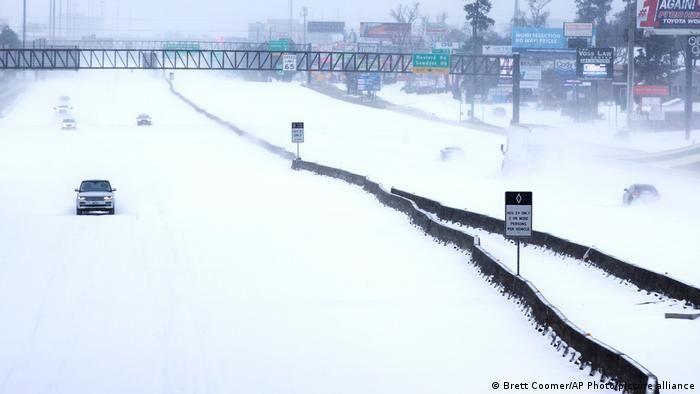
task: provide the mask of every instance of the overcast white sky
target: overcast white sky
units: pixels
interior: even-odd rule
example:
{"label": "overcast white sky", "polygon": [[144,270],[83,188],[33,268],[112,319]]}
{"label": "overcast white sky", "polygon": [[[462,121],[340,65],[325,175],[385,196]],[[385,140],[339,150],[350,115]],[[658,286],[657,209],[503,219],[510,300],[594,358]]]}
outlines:
{"label": "overcast white sky", "polygon": [[[289,18],[289,0],[283,0],[147,0],[55,0],[65,5],[71,1],[78,11],[86,14],[99,15],[102,9],[107,20],[107,30],[115,29],[118,21],[120,32],[130,31],[132,35],[155,36],[170,30],[197,32],[201,35],[211,35],[246,36],[248,22],[273,18]],[[314,0],[293,0],[294,15],[299,16],[302,5],[309,8],[309,20],[342,20],[347,22],[349,27],[357,27],[361,21],[389,21],[389,10],[400,2],[409,3],[413,0],[366,0],[344,1]],[[449,23],[462,24],[464,19],[463,0],[422,0],[420,6],[422,13],[432,16],[444,10],[450,16]],[[22,0],[0,0],[0,19],[8,19],[11,26],[21,26]],[[572,20],[575,12],[574,0],[553,0],[549,7],[552,20]],[[27,0],[28,10],[28,21],[45,23],[48,17],[49,0]],[[492,17],[503,27],[512,17],[514,0],[493,0],[494,6]],[[614,0],[615,9],[622,8],[622,0]],[[520,0],[521,9],[527,0]]]}

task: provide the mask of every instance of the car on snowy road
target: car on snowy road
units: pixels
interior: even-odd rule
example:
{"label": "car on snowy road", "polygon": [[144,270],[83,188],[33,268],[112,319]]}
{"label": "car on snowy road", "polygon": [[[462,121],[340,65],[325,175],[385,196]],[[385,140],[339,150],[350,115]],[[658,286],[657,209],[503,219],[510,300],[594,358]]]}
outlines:
{"label": "car on snowy road", "polygon": [[114,193],[117,189],[113,188],[108,180],[83,180],[79,188],[74,189],[76,193],[76,214],[81,215],[87,212],[98,211],[106,212],[113,215],[115,211],[115,204]]}
{"label": "car on snowy road", "polygon": [[137,126],[141,126],[145,125],[149,126],[152,125],[152,120],[150,116],[146,114],[142,114],[137,117]]}
{"label": "car on snowy road", "polygon": [[630,205],[636,201],[647,202],[653,202],[659,200],[660,196],[658,191],[653,185],[645,184],[632,184],[629,188],[625,189],[623,196],[623,205]]}
{"label": "car on snowy road", "polygon": [[72,118],[64,118],[61,123],[61,127],[63,130],[70,129],[76,129],[77,127],[77,122]]}
{"label": "car on snowy road", "polygon": [[456,159],[463,158],[465,155],[464,151],[459,147],[446,147],[440,151],[440,159],[443,161],[447,161]]}
{"label": "car on snowy road", "polygon": [[70,105],[66,104],[61,104],[53,108],[59,114],[68,114],[72,111],[72,107]]}

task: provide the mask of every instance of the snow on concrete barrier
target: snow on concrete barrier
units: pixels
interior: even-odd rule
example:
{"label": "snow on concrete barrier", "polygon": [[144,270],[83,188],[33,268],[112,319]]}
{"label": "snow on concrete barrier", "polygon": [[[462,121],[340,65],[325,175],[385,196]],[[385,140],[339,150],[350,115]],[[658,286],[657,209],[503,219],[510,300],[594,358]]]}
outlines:
{"label": "snow on concrete barrier", "polygon": [[[580,369],[589,368],[591,377],[598,372],[602,377],[626,386],[626,392],[639,393],[659,393],[656,376],[624,353],[618,351],[599,341],[572,323],[555,307],[546,300],[542,294],[532,283],[517,275],[479,246],[473,237],[456,229],[451,228],[433,220],[425,211],[430,211],[427,206],[438,207],[434,201],[425,199],[421,200],[422,204],[388,190],[363,176],[339,169],[301,160],[293,160],[291,169],[308,171],[320,175],[336,178],[361,187],[367,192],[372,194],[383,204],[407,215],[413,224],[420,228],[427,234],[445,244],[450,244],[471,254],[471,260],[485,277],[509,297],[515,298],[539,332],[552,338],[551,344],[565,357],[569,356],[569,361],[578,364]],[[498,223],[496,219],[476,214],[475,219],[480,220],[484,226],[495,228]]]}
{"label": "snow on concrete barrier", "polygon": [[[646,269],[604,253],[592,247],[581,245],[545,232],[533,231],[531,238],[523,242],[547,248],[557,253],[585,261],[614,276],[632,283],[640,289],[661,294],[674,299],[683,300],[697,308],[700,307],[700,289],[691,285],[665,275]],[[493,233],[503,233],[504,221],[484,215],[445,206],[436,201],[400,190],[392,188],[391,192],[415,202],[418,207],[424,210],[436,215],[443,220],[481,229]]]}
{"label": "snow on concrete barrier", "polygon": [[624,160],[654,164],[669,168],[673,168],[700,171],[700,144],[694,144],[689,146],[665,151],[639,154],[623,157]]}
{"label": "snow on concrete barrier", "polygon": [[243,130],[200,107],[196,104],[180,93],[175,89],[173,83],[169,79],[165,79],[169,86],[172,93],[190,106],[196,111],[200,113],[219,124],[231,130],[238,135],[262,147],[268,151],[285,159],[292,160],[296,158],[295,154],[256,136],[253,135]]}

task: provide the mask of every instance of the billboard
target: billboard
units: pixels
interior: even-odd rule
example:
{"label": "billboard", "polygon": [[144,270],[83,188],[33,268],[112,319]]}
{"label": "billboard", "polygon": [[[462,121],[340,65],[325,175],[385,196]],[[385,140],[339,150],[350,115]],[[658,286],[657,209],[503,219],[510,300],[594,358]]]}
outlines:
{"label": "billboard", "polygon": [[565,78],[573,79],[576,75],[576,61],[572,59],[556,59],[555,62],[554,71],[556,75],[560,77]]}
{"label": "billboard", "polygon": [[426,23],[425,28],[425,32],[428,34],[444,34],[448,32],[448,26],[444,23]]}
{"label": "billboard", "polygon": [[482,54],[485,55],[504,56],[508,56],[512,55],[512,46],[508,45],[482,45]]}
{"label": "billboard", "polygon": [[570,38],[589,38],[593,36],[593,23],[568,22],[564,22],[564,33],[565,37]]}
{"label": "billboard", "polygon": [[589,79],[612,79],[613,75],[614,52],[614,48],[579,48],[577,51],[576,70],[578,78]]}
{"label": "billboard", "polygon": [[345,22],[314,21],[309,21],[307,24],[307,33],[332,33],[343,34],[345,31]]}
{"label": "billboard", "polygon": [[361,22],[360,27],[360,36],[362,37],[384,39],[390,39],[403,36],[407,36],[411,34],[411,23],[395,23],[373,22]]}
{"label": "billboard", "polygon": [[637,27],[643,29],[700,29],[700,3],[696,0],[637,0]]}
{"label": "billboard", "polygon": [[666,97],[670,95],[670,90],[668,85],[635,85],[633,88],[633,94],[636,96],[653,96]]}
{"label": "billboard", "polygon": [[520,68],[521,80],[538,81],[542,79],[542,67],[539,65],[530,66],[526,65],[521,65]]}
{"label": "billboard", "polygon": [[535,49],[557,49],[566,48],[567,44],[563,29],[557,28],[540,28],[514,27],[512,31],[512,48]]}

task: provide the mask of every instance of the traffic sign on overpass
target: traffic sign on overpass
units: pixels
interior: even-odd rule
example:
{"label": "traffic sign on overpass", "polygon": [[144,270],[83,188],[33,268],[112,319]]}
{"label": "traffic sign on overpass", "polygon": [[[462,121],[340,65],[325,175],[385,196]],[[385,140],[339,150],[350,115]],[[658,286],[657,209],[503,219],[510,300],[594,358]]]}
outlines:
{"label": "traffic sign on overpass", "polygon": [[448,74],[450,70],[451,60],[449,54],[433,53],[428,54],[424,53],[413,54],[412,60],[413,70],[414,73],[433,73]]}
{"label": "traffic sign on overpass", "polygon": [[274,71],[282,69],[285,55],[296,55],[296,71],[368,72],[395,73],[431,72],[460,75],[495,76],[512,75],[513,69],[509,57],[433,54],[343,52],[321,51],[224,50],[188,50],[80,49],[33,49],[0,49],[0,69],[64,70],[89,69],[175,69],[208,70],[241,70]]}
{"label": "traffic sign on overpass", "polygon": [[280,39],[282,40],[271,40],[269,43],[269,50],[278,52],[289,51],[290,44],[289,40],[285,39]]}

